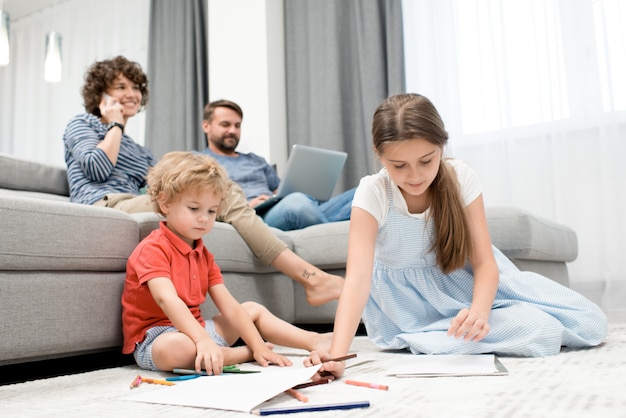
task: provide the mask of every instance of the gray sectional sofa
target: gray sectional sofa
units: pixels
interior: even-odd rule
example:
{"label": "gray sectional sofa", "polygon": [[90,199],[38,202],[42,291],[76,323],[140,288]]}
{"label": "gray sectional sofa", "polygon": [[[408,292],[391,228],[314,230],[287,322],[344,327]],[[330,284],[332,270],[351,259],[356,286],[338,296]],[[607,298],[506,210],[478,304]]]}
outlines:
{"label": "gray sectional sofa", "polygon": [[[0,336],[0,365],[4,365],[111,350],[121,346],[121,296],[127,258],[141,239],[158,226],[159,216],[150,213],[131,215],[112,209],[69,203],[65,168],[21,159],[0,153]],[[314,307],[308,305],[302,287],[270,266],[261,265],[230,224],[217,223],[213,231],[203,239],[223,271],[227,286],[239,301],[254,300],[260,302],[281,318],[296,324],[332,324],[336,302]],[[568,286],[567,263],[577,257],[577,236],[571,229],[516,208],[487,208],[488,222],[493,242],[521,268],[539,272]],[[286,232],[275,230],[276,235],[301,257],[329,272],[344,275],[349,221]],[[208,300],[203,309],[205,315],[215,314],[214,306]]]}

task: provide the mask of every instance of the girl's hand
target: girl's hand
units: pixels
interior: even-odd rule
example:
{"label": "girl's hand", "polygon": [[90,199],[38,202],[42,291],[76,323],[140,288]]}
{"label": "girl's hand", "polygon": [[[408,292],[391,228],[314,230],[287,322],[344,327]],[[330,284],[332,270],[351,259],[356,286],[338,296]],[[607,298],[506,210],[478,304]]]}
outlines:
{"label": "girl's hand", "polygon": [[480,341],[489,333],[490,327],[488,321],[488,317],[470,309],[464,307],[456,316],[452,321],[447,333],[448,336],[452,336],[455,338],[462,338],[467,341]]}
{"label": "girl's hand", "polygon": [[286,366],[291,366],[292,362],[287,358],[273,351],[267,346],[259,350],[252,352],[255,359],[261,366],[266,367],[270,364],[273,364],[281,367]]}
{"label": "girl's hand", "polygon": [[344,373],[345,369],[345,363],[341,361],[337,362],[333,361],[324,361],[331,358],[328,352],[312,351],[309,357],[305,358],[303,362],[304,366],[308,367],[322,363],[322,365],[316,374],[311,379],[315,382],[322,380],[328,380],[330,375],[332,381],[332,379],[341,377]]}
{"label": "girl's hand", "polygon": [[196,347],[197,353],[195,361],[195,367],[196,371],[201,371],[203,364],[207,373],[218,375],[222,372],[224,361],[222,349],[218,346],[209,338],[205,338],[196,343]]}

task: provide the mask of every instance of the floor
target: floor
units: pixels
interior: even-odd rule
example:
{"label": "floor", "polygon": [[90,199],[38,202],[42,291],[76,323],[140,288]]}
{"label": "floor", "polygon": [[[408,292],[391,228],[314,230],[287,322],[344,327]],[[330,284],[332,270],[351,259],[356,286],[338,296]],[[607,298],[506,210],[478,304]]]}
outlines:
{"label": "floor", "polygon": [[[80,373],[135,364],[133,357],[130,355],[124,355],[118,349],[98,353],[51,360],[47,360],[13,365],[0,366],[0,385],[18,383],[70,374]],[[332,331],[331,325],[327,324],[303,324],[299,327],[319,332],[328,332]],[[356,334],[360,336],[365,335],[365,329],[361,326]]]}

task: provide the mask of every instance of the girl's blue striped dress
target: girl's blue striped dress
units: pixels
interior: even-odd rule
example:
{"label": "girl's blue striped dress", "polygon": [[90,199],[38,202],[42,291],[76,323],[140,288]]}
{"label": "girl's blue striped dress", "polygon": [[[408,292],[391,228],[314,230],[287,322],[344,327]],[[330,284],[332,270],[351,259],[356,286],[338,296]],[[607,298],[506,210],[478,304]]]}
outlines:
{"label": "girl's blue striped dress", "polygon": [[577,348],[596,346],[607,336],[607,318],[598,306],[574,291],[536,273],[521,271],[497,249],[493,248],[500,275],[500,281],[489,320],[490,332],[482,341],[473,342],[446,336],[451,321],[461,309],[469,307],[472,301],[473,277],[470,265],[446,275],[441,272],[430,249],[433,235],[433,222],[400,213],[393,205],[391,186],[387,182],[388,210],[385,222],[380,227],[377,240],[371,290],[362,318],[369,337],[377,346],[386,349],[407,349],[416,354],[467,354],[492,353],[503,356],[539,357],[558,354],[562,346]]}

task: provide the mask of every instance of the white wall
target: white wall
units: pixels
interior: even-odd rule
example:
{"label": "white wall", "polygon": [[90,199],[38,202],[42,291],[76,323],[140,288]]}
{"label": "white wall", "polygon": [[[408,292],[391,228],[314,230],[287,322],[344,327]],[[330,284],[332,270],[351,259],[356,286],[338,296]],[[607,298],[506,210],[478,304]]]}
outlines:
{"label": "white wall", "polygon": [[[62,135],[67,121],[76,114],[84,111],[80,93],[86,68],[96,60],[108,58],[120,54],[139,62],[146,72],[149,19],[149,0],[134,0],[128,4],[123,0],[104,2],[93,0],[65,0],[58,3],[42,4],[43,9],[22,11],[17,19],[12,19],[11,42],[12,56],[10,66],[0,68],[0,151],[24,158],[56,165],[64,166]],[[280,172],[287,160],[283,14],[283,2],[268,0],[209,0],[209,100],[224,98],[240,103],[244,111],[241,150],[254,152],[277,164]],[[43,52],[45,33],[52,28],[63,35],[63,81],[52,85],[43,81]],[[129,123],[127,131],[136,142],[143,144],[145,131],[145,113],[141,113]],[[112,9],[122,11],[116,19],[93,19],[89,16],[106,15]]]}
{"label": "white wall", "polygon": [[[23,158],[60,166],[65,166],[62,136],[69,119],[84,111],[81,91],[85,69],[95,61],[109,58],[121,54],[147,68],[147,51],[149,8],[150,0],[111,0],[104,2],[93,0],[66,0],[23,15],[18,18],[11,17],[11,61],[8,66],[0,67],[0,152],[7,153]],[[43,80],[43,64],[45,36],[50,29],[59,32],[62,36],[63,80],[58,83],[48,83]],[[136,141],[143,144],[144,137],[145,113],[141,113],[128,124],[127,131]],[[96,18],[99,16],[114,16],[106,19]]]}
{"label": "white wall", "polygon": [[287,156],[286,139],[286,95],[285,91],[283,2],[267,0],[208,0],[209,56],[209,100],[226,99],[234,101],[242,107],[244,114],[239,150],[245,152],[253,152],[262,156],[272,163],[277,163],[280,173],[285,164]]}

